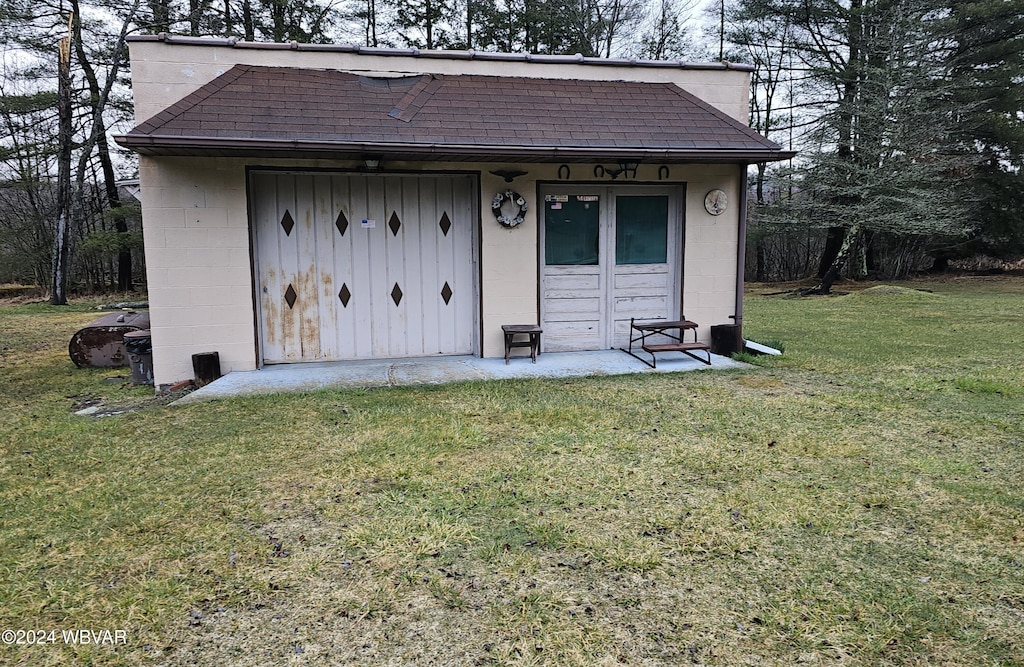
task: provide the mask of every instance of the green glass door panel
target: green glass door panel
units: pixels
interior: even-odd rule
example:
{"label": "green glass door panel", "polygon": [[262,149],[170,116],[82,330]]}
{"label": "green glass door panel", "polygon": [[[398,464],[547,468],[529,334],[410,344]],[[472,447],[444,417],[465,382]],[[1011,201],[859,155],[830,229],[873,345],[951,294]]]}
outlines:
{"label": "green glass door panel", "polygon": [[545,199],[545,264],[550,265],[597,265],[599,261],[600,201],[597,195],[547,195]]}
{"label": "green glass door panel", "polygon": [[664,195],[646,195],[642,196],[619,196],[615,198],[616,210],[616,265],[638,264],[659,264],[667,262],[668,236],[668,215],[669,197]]}

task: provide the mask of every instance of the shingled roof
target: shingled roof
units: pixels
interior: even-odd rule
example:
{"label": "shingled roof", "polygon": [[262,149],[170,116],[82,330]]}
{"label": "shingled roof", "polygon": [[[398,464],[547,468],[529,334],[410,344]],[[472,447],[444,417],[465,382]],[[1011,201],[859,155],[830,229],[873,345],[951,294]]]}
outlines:
{"label": "shingled roof", "polygon": [[378,155],[392,159],[518,161],[579,161],[601,159],[630,159],[664,162],[751,162],[784,159],[792,154],[674,84],[487,76],[427,74],[394,78],[377,78],[330,70],[238,65],[116,140],[121,144],[145,155],[241,155],[327,157]]}

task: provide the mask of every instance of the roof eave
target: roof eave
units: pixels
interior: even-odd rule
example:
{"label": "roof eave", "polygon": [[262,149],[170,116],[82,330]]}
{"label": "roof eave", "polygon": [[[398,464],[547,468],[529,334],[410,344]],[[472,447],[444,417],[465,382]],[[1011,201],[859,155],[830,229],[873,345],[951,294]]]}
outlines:
{"label": "roof eave", "polygon": [[590,162],[598,160],[625,160],[664,163],[747,163],[781,161],[795,156],[796,152],[767,147],[760,149],[747,147],[729,148],[625,147],[594,147],[427,144],[223,138],[127,134],[114,137],[118,144],[146,156],[272,157],[358,159],[371,155],[394,160],[549,162]]}

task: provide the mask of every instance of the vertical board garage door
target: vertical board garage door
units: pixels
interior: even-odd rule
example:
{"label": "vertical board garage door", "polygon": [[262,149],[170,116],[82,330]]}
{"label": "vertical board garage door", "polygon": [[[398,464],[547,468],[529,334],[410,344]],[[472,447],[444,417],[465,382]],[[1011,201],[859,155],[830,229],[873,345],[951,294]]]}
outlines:
{"label": "vertical board garage door", "polygon": [[293,174],[253,172],[250,185],[253,221],[262,362],[271,363],[472,354],[476,344],[476,299],[474,247],[476,188],[474,177],[466,175]]}

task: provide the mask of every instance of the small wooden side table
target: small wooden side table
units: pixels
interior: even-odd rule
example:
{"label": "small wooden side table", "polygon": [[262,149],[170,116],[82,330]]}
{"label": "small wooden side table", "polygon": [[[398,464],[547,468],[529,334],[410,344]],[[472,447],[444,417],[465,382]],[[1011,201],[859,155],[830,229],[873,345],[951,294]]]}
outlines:
{"label": "small wooden side table", "polygon": [[[537,356],[540,354],[540,347],[542,328],[537,325],[503,325],[505,360],[506,366],[510,361],[511,348],[516,347],[530,347],[531,353],[532,363],[536,363]],[[528,336],[528,340],[514,340],[515,335],[524,335]]]}

